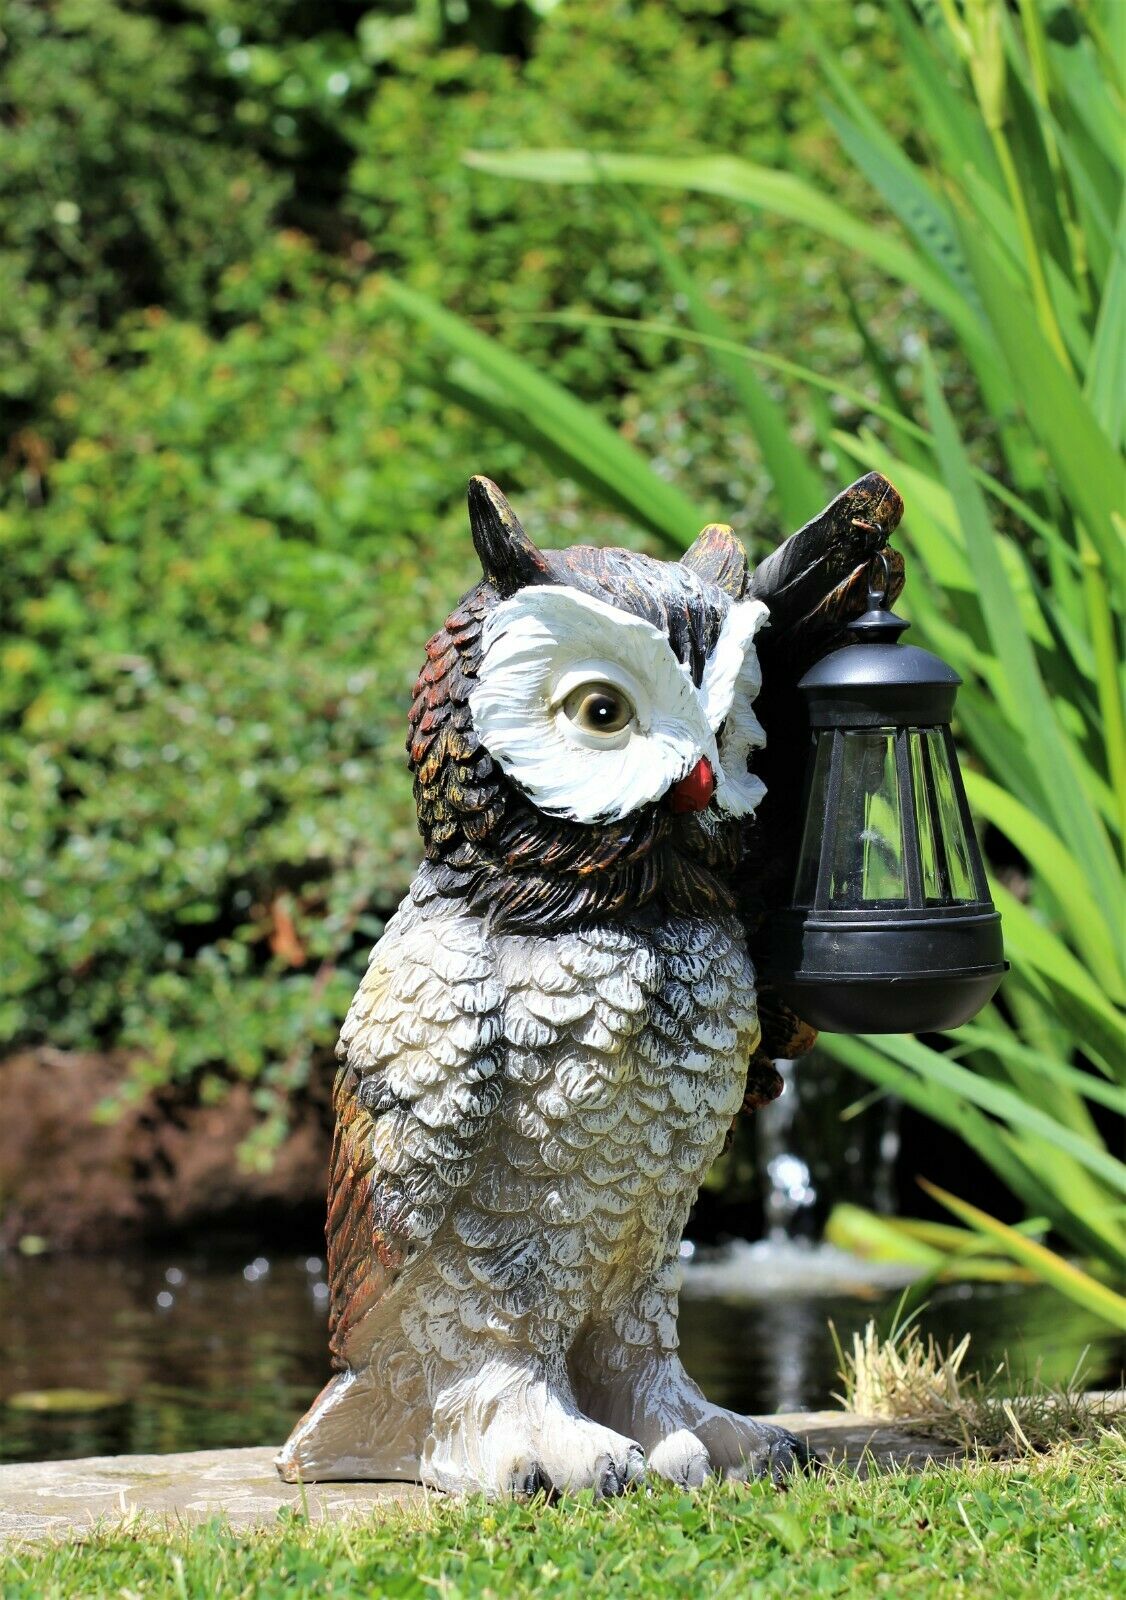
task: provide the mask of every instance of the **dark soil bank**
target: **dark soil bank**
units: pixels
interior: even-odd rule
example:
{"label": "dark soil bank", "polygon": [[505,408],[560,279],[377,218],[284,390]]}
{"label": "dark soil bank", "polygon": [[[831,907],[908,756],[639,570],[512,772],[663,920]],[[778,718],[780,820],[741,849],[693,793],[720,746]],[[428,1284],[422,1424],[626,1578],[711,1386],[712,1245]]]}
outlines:
{"label": "dark soil bank", "polygon": [[331,1066],[312,1072],[311,1090],[293,1100],[290,1131],[268,1171],[253,1169],[240,1159],[239,1149],[259,1118],[253,1107],[251,1086],[235,1083],[219,1104],[203,1105],[189,1087],[162,1087],[110,1117],[98,1116],[98,1107],[120,1092],[130,1066],[125,1053],[73,1053],[42,1046],[0,1059],[0,1248],[13,1248],[31,1235],[56,1248],[102,1247],[238,1218],[242,1223],[260,1219],[269,1232],[301,1212],[311,1239],[318,1236],[323,1209],[331,1131]]}

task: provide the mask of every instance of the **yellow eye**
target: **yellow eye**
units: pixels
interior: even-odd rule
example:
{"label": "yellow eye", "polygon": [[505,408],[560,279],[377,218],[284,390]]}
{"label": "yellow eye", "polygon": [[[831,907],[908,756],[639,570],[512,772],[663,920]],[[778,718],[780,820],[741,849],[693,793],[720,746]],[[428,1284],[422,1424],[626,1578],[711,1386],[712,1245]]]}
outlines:
{"label": "yellow eye", "polygon": [[562,703],[563,712],[575,727],[587,733],[611,735],[623,731],[634,718],[635,712],[632,704],[622,691],[605,682],[592,681],[579,685],[569,692]]}

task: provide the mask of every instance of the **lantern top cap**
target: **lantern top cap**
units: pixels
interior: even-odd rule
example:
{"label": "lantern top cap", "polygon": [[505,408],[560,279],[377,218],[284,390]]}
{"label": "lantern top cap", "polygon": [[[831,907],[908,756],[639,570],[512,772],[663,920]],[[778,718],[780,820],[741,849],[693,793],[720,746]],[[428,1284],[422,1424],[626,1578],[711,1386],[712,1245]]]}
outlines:
{"label": "lantern top cap", "polygon": [[866,610],[849,624],[847,632],[855,638],[868,642],[894,642],[911,625],[908,621],[898,616],[891,610],[889,601],[890,567],[886,553],[880,550],[876,556],[869,578]]}
{"label": "lantern top cap", "polygon": [[813,727],[897,724],[929,725],[949,722],[960,677],[946,662],[922,648],[897,643],[908,623],[889,609],[888,600],[888,563],[881,553],[882,580],[870,581],[868,609],[846,628],[847,643],[813,665],[797,685],[807,699]]}

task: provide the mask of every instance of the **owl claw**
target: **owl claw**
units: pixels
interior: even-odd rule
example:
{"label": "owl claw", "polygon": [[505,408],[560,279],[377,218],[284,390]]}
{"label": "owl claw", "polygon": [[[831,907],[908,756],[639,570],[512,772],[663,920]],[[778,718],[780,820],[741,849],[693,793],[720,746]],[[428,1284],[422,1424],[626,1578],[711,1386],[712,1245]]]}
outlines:
{"label": "owl claw", "polygon": [[649,1458],[649,1469],[658,1476],[669,1480],[684,1488],[699,1488],[710,1474],[711,1466],[707,1450],[701,1441],[688,1429],[679,1429],[660,1440],[651,1451]]}
{"label": "owl claw", "polygon": [[645,1475],[646,1463],[644,1452],[636,1445],[630,1445],[623,1461],[610,1461],[603,1474],[596,1492],[599,1499],[621,1495],[629,1489]]}
{"label": "owl claw", "polygon": [[758,1435],[751,1449],[743,1449],[742,1459],[729,1462],[723,1475],[729,1479],[738,1481],[769,1477],[775,1487],[784,1487],[797,1472],[816,1470],[820,1463],[801,1439],[787,1430],[768,1424],[758,1424],[746,1419],[746,1425]]}
{"label": "owl claw", "polygon": [[779,1428],[777,1438],[771,1443],[768,1454],[768,1470],[775,1487],[783,1487],[792,1476],[799,1472],[811,1473],[820,1470],[822,1462],[799,1437]]}
{"label": "owl claw", "polygon": [[530,1499],[541,1493],[550,1495],[550,1485],[541,1466],[537,1463],[530,1466],[524,1474],[522,1482],[514,1483],[514,1494],[519,1497]]}
{"label": "owl claw", "polygon": [[422,1482],[451,1493],[482,1492],[489,1496],[532,1498],[542,1494],[550,1502],[562,1495],[591,1489],[597,1498],[618,1496],[645,1473],[645,1457],[639,1443],[600,1425],[578,1412],[571,1397],[558,1394],[543,1380],[518,1371],[500,1374],[486,1370],[458,1388],[453,1385],[433,1414],[432,1431],[424,1446],[421,1468]]}

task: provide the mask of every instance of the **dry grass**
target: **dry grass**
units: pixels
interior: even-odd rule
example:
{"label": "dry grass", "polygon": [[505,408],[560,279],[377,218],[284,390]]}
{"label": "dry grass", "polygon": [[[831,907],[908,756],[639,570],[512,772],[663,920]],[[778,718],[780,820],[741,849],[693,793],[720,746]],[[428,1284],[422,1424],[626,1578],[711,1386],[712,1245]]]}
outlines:
{"label": "dry grass", "polygon": [[914,1321],[893,1329],[890,1337],[883,1339],[871,1320],[862,1333],[853,1334],[851,1350],[844,1351],[833,1328],[843,1392],[835,1397],[849,1413],[893,1421],[936,1437],[953,1441],[997,1459],[1015,1459],[1039,1454],[1067,1442],[1093,1440],[1106,1433],[1126,1435],[1126,1416],[1121,1395],[1100,1395],[1084,1391],[1081,1364],[1065,1385],[1047,1385],[1035,1374],[1031,1380],[1016,1381],[1006,1359],[988,1376],[962,1374],[971,1336],[942,1350],[929,1334],[925,1339]]}

